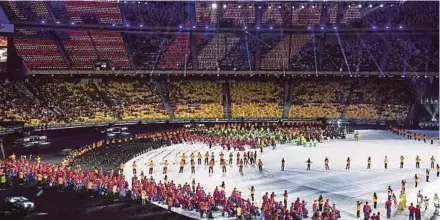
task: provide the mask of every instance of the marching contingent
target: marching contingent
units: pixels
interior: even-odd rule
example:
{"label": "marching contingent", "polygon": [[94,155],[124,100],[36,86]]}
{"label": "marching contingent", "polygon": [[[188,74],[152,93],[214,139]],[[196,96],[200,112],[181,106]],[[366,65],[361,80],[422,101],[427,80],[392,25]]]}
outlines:
{"label": "marching contingent", "polygon": [[[3,190],[8,185],[15,183],[35,184],[46,187],[58,187],[62,190],[67,187],[71,187],[78,191],[88,192],[90,196],[103,195],[112,196],[116,199],[120,197],[129,197],[136,200],[141,200],[141,206],[145,205],[147,200],[167,206],[169,210],[176,208],[198,212],[201,218],[214,218],[218,212],[224,217],[231,217],[239,219],[293,219],[334,220],[340,218],[342,214],[334,203],[320,195],[311,205],[310,213],[307,202],[298,198],[288,206],[288,191],[281,192],[281,199],[277,199],[275,192],[265,192],[262,197],[262,204],[258,205],[255,201],[255,186],[249,186],[250,198],[244,198],[239,190],[234,187],[230,195],[226,195],[226,185],[224,181],[214,189],[206,189],[193,178],[191,182],[179,183],[169,180],[167,175],[170,165],[175,164],[166,160],[160,161],[151,160],[147,163],[149,179],[143,170],[139,171],[136,161],[132,163],[133,178],[129,180],[124,177],[123,163],[127,161],[121,161],[118,174],[112,169],[105,174],[102,168],[95,168],[88,171],[82,170],[80,165],[72,166],[75,160],[93,151],[97,151],[105,146],[115,145],[114,141],[101,141],[74,151],[73,156],[59,165],[40,162],[41,159],[36,160],[16,159],[13,153],[9,160],[1,161],[0,172],[0,186]],[[184,175],[186,166],[190,166],[190,173],[195,174],[197,166],[207,166],[209,175],[214,173],[214,167],[218,165],[223,173],[235,165],[239,173],[243,174],[243,166],[258,167],[258,172],[264,172],[261,156],[264,148],[271,146],[275,148],[277,143],[294,143],[302,145],[308,142],[318,143],[327,138],[345,138],[346,131],[330,130],[315,122],[285,126],[270,124],[263,125],[249,124],[244,126],[228,125],[217,125],[209,128],[183,129],[145,134],[138,134],[128,139],[117,140],[116,143],[140,141],[146,140],[172,144],[179,143],[203,143],[212,148],[223,148],[221,152],[216,155],[213,151],[185,153],[180,154],[180,161],[171,169],[178,168],[179,174]],[[391,218],[392,208],[401,211],[408,210],[409,219],[420,220],[422,211],[428,209],[430,199],[420,191],[415,206],[412,202],[407,206],[406,190],[407,184],[403,179],[398,197],[390,185],[387,190],[388,198],[384,200],[386,217]],[[356,216],[360,219],[363,212],[363,219],[379,220],[382,216],[378,210],[379,197],[375,192],[372,197],[372,206],[367,202],[357,201],[356,208]],[[429,182],[431,170],[435,170],[437,178],[440,173],[440,168],[434,156],[429,159],[431,168],[426,168],[425,182]],[[398,135],[421,140],[425,140],[426,136],[411,134],[405,131],[393,128],[392,131]],[[155,166],[162,166],[163,180],[155,180],[152,175],[155,171]],[[284,171],[289,164],[284,158],[280,158],[280,170]],[[415,174],[414,179],[414,187],[419,188],[421,177]],[[323,162],[325,170],[330,170],[330,160],[326,157]],[[399,156],[400,169],[404,169],[406,157]],[[312,165],[312,158],[305,160],[306,170],[310,170]],[[415,168],[420,169],[421,157],[415,156]],[[347,156],[345,169],[350,171],[352,160]],[[383,161],[384,170],[389,168],[389,159],[386,155]],[[433,198],[433,205],[438,209],[439,199],[436,193]],[[372,158],[368,157],[366,161],[366,169],[371,169]],[[131,189],[127,182],[131,181]],[[355,139],[359,139],[358,132]]]}

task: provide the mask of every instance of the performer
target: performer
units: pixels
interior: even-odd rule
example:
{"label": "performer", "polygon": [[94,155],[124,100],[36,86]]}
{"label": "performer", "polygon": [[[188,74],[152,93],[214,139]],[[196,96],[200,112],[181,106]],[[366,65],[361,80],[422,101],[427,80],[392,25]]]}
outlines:
{"label": "performer", "polygon": [[431,169],[434,169],[436,167],[434,165],[436,160],[435,159],[433,155],[430,160],[431,162]]}
{"label": "performer", "polygon": [[233,154],[231,151],[229,154],[229,165],[232,165],[233,161]]}
{"label": "performer", "polygon": [[349,170],[350,168],[350,157],[348,157],[346,161],[346,170]]}
{"label": "performer", "polygon": [[310,170],[310,167],[312,162],[309,157],[307,161],[306,160],[307,166],[307,170]]}
{"label": "performer", "polygon": [[198,157],[198,165],[201,165],[201,161],[203,156],[202,156],[201,152],[198,152],[197,159]]}
{"label": "performer", "polygon": [[436,173],[437,178],[438,177],[440,176],[440,166],[438,163],[436,166],[437,175]]}
{"label": "performer", "polygon": [[191,173],[194,174],[195,174],[195,164],[196,164],[194,160],[192,158],[190,163],[191,167]]}
{"label": "performer", "polygon": [[390,200],[393,194],[393,191],[391,187],[392,186],[388,186],[387,192],[388,194],[388,200]]}
{"label": "performer", "polygon": [[406,206],[406,195],[402,190],[399,197],[399,210],[401,211],[405,210]]}
{"label": "performer", "polygon": [[163,174],[167,174],[167,169],[168,163],[166,159],[165,161],[160,164],[163,166]]}
{"label": "performer", "polygon": [[149,175],[152,175],[153,171],[154,164],[153,160],[150,160],[149,167]]}
{"label": "performer", "polygon": [[282,158],[281,163],[281,171],[284,171],[285,165],[285,160],[286,159]]}
{"label": "performer", "polygon": [[414,178],[415,184],[415,188],[417,188],[419,183],[419,179],[420,179],[418,175],[416,173]]}
{"label": "performer", "polygon": [[136,171],[137,167],[135,160],[132,165],[133,173],[133,175],[136,175]]}
{"label": "performer", "polygon": [[385,156],[384,161],[384,166],[386,170],[388,167],[387,165],[389,161],[387,157],[388,156]]}
{"label": "performer", "polygon": [[254,186],[251,186],[250,191],[251,195],[251,199],[253,203],[254,201],[255,190]]}
{"label": "performer", "polygon": [[378,198],[376,192],[374,192],[373,197],[373,208],[376,209],[377,207],[377,202]]}
{"label": "performer", "polygon": [[286,210],[287,208],[288,195],[287,190],[285,190],[283,195],[284,207]]}
{"label": "performer", "polygon": [[426,182],[429,182],[429,177],[430,173],[429,169],[426,169]]}
{"label": "performer", "polygon": [[221,165],[223,174],[224,173],[226,173],[226,164],[225,160],[221,160]]}
{"label": "performer", "polygon": [[181,159],[180,164],[180,166],[179,173],[183,173],[183,171],[185,163],[183,159]]}
{"label": "performer", "polygon": [[371,157],[368,157],[367,162],[367,169],[371,169]]}
{"label": "performer", "polygon": [[325,169],[328,170],[329,170],[329,161],[327,157],[326,157],[324,161],[325,165]]}
{"label": "performer", "polygon": [[242,175],[243,173],[243,167],[244,163],[242,158],[239,162],[239,171]]}
{"label": "performer", "polygon": [[406,159],[402,156],[404,155],[400,156],[400,167],[401,169],[404,168],[404,159]]}
{"label": "performer", "polygon": [[421,159],[417,154],[416,161],[416,168],[420,168],[420,163]]}
{"label": "performer", "polygon": [[262,169],[263,164],[261,160],[262,159],[259,159],[258,166],[260,172],[264,171]]}
{"label": "performer", "polygon": [[209,173],[213,173],[214,159],[211,159],[210,163],[209,164]]}
{"label": "performer", "polygon": [[207,151],[204,156],[205,160],[204,161],[204,165],[208,165],[209,163],[209,152]]}

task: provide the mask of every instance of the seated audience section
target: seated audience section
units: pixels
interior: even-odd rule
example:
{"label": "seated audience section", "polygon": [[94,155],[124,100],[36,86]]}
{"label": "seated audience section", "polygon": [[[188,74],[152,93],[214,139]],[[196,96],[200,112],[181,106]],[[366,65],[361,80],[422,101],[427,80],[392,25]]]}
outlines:
{"label": "seated audience section", "polygon": [[293,78],[292,102],[289,114],[289,118],[337,118],[341,116],[343,112],[349,94],[350,84],[346,81],[339,79],[333,79],[333,77],[320,77],[318,78],[312,77],[306,78]]}
{"label": "seated audience section", "polygon": [[142,80],[136,80],[134,81],[117,79],[119,80],[105,80],[97,85],[104,98],[115,111],[122,120],[137,120],[166,119],[170,117],[167,114],[158,91],[157,91],[152,83]]}
{"label": "seated audience section", "polygon": [[251,81],[237,81],[235,82],[230,82],[230,89],[231,111],[232,117],[237,118],[243,117],[246,118],[279,118],[282,116],[283,98],[283,87],[281,83],[275,82]]}
{"label": "seated audience section", "polygon": [[0,80],[0,121],[13,121],[24,122],[28,126],[35,126],[39,125],[43,123],[47,123],[52,124],[55,120],[54,116],[56,114],[23,91],[24,86],[23,82],[16,81]]}
{"label": "seated audience section", "polygon": [[93,69],[93,61],[98,60],[98,55],[93,44],[93,43],[88,34],[87,31],[79,30],[68,30],[68,39],[63,39],[62,41],[66,50],[68,53],[72,61],[72,69]]}
{"label": "seated audience section", "polygon": [[169,94],[172,107],[176,118],[223,118],[224,116],[222,101],[222,84],[218,82],[204,81],[172,81],[169,85]]}
{"label": "seated audience section", "polygon": [[18,54],[23,60],[26,64],[29,69],[67,69],[67,65],[65,61],[60,53],[58,48],[54,41],[49,33],[45,31],[41,31],[33,29],[29,29],[17,28],[15,34],[13,41]]}
{"label": "seated audience section", "polygon": [[406,119],[410,107],[413,89],[412,88],[411,81],[404,79],[371,78],[364,79],[361,79],[358,86],[354,87],[352,96],[350,102],[351,103],[348,107],[346,117],[350,119],[370,119],[393,120],[401,121]]}
{"label": "seated audience section", "polygon": [[93,83],[83,82],[78,79],[55,79],[52,78],[48,79],[37,79],[31,83],[32,88],[45,103],[47,103],[48,107],[60,115],[60,120],[57,122],[64,123],[98,122],[112,121],[116,120],[113,112],[106,104],[101,97],[96,87]]}
{"label": "seated audience section", "polygon": [[64,3],[68,14],[71,21],[75,23],[103,24],[122,24],[122,20],[120,10],[117,2],[113,1],[65,1]]}
{"label": "seated audience section", "polygon": [[96,51],[101,60],[108,60],[114,68],[118,70],[123,69],[131,69],[130,61],[128,59],[128,55],[125,46],[124,42],[121,36],[121,33],[117,32],[110,32],[106,31],[104,32],[100,32],[90,31],[90,37],[96,47]]}

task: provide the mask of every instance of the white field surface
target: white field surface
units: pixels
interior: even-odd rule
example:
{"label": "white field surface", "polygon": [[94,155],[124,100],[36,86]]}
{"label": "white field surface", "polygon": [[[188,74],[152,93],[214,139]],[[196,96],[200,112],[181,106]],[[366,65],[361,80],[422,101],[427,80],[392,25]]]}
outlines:
{"label": "white field surface", "polygon": [[[133,176],[131,166],[133,161],[137,161],[139,174],[142,169],[147,175],[149,161],[154,159],[155,165],[153,176],[156,180],[163,180],[162,167],[158,164],[165,159],[170,163],[168,170],[168,180],[173,180],[177,184],[191,183],[192,177],[212,194],[216,186],[220,186],[221,182],[225,180],[226,188],[226,194],[229,196],[235,186],[240,191],[245,199],[251,196],[249,188],[253,185],[256,190],[255,197],[257,205],[261,205],[262,197],[265,192],[275,192],[277,200],[282,201],[284,189],[288,191],[289,199],[289,204],[298,198],[308,201],[309,216],[311,216],[312,204],[321,194],[326,199],[330,199],[331,204],[335,203],[337,208],[341,211],[342,219],[356,219],[356,200],[372,202],[372,196],[375,191],[379,199],[379,207],[372,212],[380,211],[383,219],[386,213],[384,206],[387,196],[387,187],[391,186],[398,198],[400,190],[400,180],[406,180],[407,204],[416,203],[416,195],[418,190],[423,190],[423,195],[427,195],[430,199],[430,208],[424,214],[423,219],[431,219],[434,210],[433,201],[434,193],[440,193],[440,178],[437,178],[435,170],[431,170],[430,183],[425,183],[425,169],[430,167],[430,159],[433,154],[438,162],[440,158],[440,149],[437,143],[433,145],[400,137],[389,131],[366,130],[360,132],[360,140],[356,142],[351,134],[344,140],[330,140],[311,148],[290,144],[278,145],[276,149],[266,148],[262,154],[258,152],[258,159],[262,159],[264,172],[260,173],[256,166],[245,166],[243,176],[238,172],[238,168],[235,163],[236,158],[234,153],[234,164],[227,167],[227,174],[222,174],[219,163],[221,148],[216,146],[210,149],[205,144],[180,144],[154,150],[131,160],[125,164],[125,175],[129,181]],[[208,167],[203,165],[196,167],[196,174],[191,174],[189,164],[185,167],[183,175],[178,173],[180,157],[184,151],[188,158],[191,152],[197,153],[199,150],[203,156],[206,151],[215,152],[216,164],[214,168],[214,174],[208,174]],[[392,219],[408,219],[408,211],[400,212],[393,209],[392,214]],[[173,211],[198,219],[198,213],[183,210],[174,208]],[[422,158],[421,169],[415,169],[415,158],[418,154]],[[413,177],[416,173],[420,176],[420,186],[415,189]],[[405,164],[404,169],[399,169],[399,158],[402,154],[405,158]],[[345,170],[346,157],[351,157],[351,170]],[[313,163],[310,171],[306,170],[306,160],[310,157]],[[329,160],[330,171],[326,171],[324,167],[324,160],[326,156]],[[373,159],[370,171],[366,169],[368,155]],[[389,160],[388,169],[384,169],[383,161],[386,154]],[[281,160],[284,156],[286,163],[285,171],[280,170]],[[228,159],[229,152],[225,151],[225,158]]]}

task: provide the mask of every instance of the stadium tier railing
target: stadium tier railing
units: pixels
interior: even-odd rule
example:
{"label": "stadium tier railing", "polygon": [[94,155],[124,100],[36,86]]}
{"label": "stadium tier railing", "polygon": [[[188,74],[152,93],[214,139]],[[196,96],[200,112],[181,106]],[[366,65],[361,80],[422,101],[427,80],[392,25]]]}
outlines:
{"label": "stadium tier railing", "polygon": [[[319,71],[317,75],[315,71],[267,71],[236,71],[222,70],[218,71],[202,70],[153,70],[155,71],[147,70],[94,70],[33,70],[31,74],[50,75],[183,75],[181,76],[188,75],[227,75],[231,76],[244,75],[266,75],[293,76],[297,75],[306,76],[325,76],[329,75],[342,76],[350,76],[354,77],[361,76],[378,76],[380,72],[374,71],[369,72],[365,71],[361,72],[335,71]],[[429,76],[438,77],[438,72],[415,72],[410,74],[406,74],[406,77],[410,77],[415,76],[420,77]],[[397,72],[385,72],[384,76],[402,76],[402,72],[395,71]]]}

